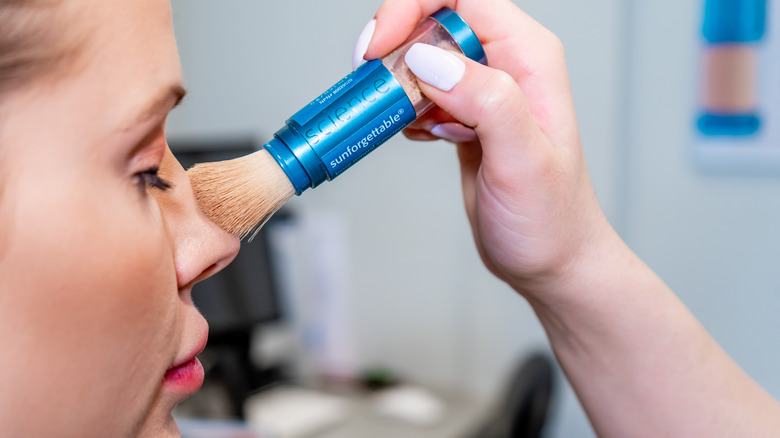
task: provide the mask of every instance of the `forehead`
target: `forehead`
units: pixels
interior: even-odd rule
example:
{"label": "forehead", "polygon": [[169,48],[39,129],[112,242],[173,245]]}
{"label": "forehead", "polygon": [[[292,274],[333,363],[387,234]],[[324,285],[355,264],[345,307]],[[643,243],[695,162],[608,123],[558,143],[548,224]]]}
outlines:
{"label": "forehead", "polygon": [[73,63],[65,67],[59,88],[65,96],[59,100],[78,104],[77,116],[89,119],[95,129],[117,127],[138,116],[155,96],[181,83],[180,65],[172,28],[169,0],[69,0],[66,7],[75,19],[63,32],[74,32],[79,43],[78,54]]}
{"label": "forehead", "polygon": [[162,94],[181,85],[181,72],[173,31],[169,0],[64,0],[56,3],[62,19],[50,21],[64,37],[79,43],[73,48],[74,53],[44,78],[33,79],[24,87],[4,98],[0,130],[0,145],[31,145],[35,147],[11,147],[14,157],[23,154],[60,153],[86,152],[91,155],[115,150],[130,137],[118,138],[117,133],[134,124]]}

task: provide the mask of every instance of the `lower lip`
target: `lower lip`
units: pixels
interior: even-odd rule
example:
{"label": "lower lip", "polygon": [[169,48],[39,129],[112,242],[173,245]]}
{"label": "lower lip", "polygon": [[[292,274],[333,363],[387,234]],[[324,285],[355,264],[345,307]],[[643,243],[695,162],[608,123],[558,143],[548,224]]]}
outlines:
{"label": "lower lip", "polygon": [[193,360],[182,365],[168,370],[165,374],[164,379],[164,385],[171,390],[189,395],[195,393],[202,386],[204,379],[204,370],[202,365],[198,359],[194,358]]}

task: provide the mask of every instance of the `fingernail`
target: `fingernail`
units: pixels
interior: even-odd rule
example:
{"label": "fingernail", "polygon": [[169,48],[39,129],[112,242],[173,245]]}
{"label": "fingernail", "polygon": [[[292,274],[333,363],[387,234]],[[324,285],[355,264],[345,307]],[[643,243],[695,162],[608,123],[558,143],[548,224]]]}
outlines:
{"label": "fingernail", "polygon": [[410,48],[405,56],[405,61],[407,65],[419,79],[443,91],[450,91],[464,76],[466,67],[464,62],[451,53],[443,49],[433,46],[421,43],[416,43]]}
{"label": "fingernail", "polygon": [[473,129],[459,123],[449,122],[451,123],[444,123],[435,126],[429,131],[434,135],[446,140],[454,142],[467,142],[477,140],[478,137],[476,133]]}
{"label": "fingernail", "polygon": [[359,37],[353,52],[353,58],[352,63],[353,71],[357,69],[362,63],[376,28],[376,20],[372,19],[364,28]]}

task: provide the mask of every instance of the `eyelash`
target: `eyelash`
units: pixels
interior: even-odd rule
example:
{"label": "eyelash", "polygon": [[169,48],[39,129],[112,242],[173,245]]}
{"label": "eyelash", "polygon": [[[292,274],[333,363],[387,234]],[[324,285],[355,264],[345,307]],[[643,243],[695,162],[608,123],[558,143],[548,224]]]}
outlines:
{"label": "eyelash", "polygon": [[139,184],[144,190],[154,188],[163,191],[170,189],[172,184],[158,176],[159,168],[156,166],[135,174]]}

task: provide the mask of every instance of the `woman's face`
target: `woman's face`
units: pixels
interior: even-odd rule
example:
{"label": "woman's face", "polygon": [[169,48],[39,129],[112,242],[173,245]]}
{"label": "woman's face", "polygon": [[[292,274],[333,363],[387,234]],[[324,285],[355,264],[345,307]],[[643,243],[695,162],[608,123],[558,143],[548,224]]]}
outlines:
{"label": "woman's face", "polygon": [[[224,267],[237,254],[238,242],[207,220],[197,207],[186,174],[171,155],[164,136],[165,117],[181,97],[181,75],[167,0],[69,0],[58,5],[70,14],[64,32],[81,40],[77,57],[54,78],[36,80],[0,101],[0,389],[0,436],[165,436],[178,434],[170,414],[173,407],[202,384],[202,368],[190,361],[204,347],[208,326],[191,303],[191,285]],[[173,186],[165,191],[153,172],[159,166],[159,176]]]}

